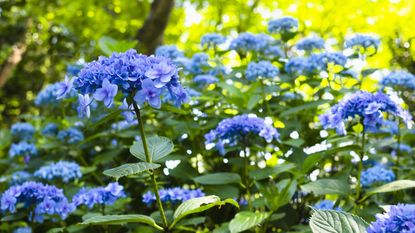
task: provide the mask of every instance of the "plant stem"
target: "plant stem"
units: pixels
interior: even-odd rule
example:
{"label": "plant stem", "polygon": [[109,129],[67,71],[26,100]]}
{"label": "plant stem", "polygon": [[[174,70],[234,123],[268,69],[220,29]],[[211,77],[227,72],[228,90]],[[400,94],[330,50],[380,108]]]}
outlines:
{"label": "plant stem", "polygon": [[270,114],[270,107],[268,102],[266,98],[267,98],[267,95],[265,91],[265,85],[263,81],[264,80],[260,80],[261,85],[262,89],[263,96],[264,100],[263,98],[263,103],[265,106],[265,108],[267,112],[267,114]]}
{"label": "plant stem", "polygon": [[[164,228],[166,229],[168,228],[168,224],[166,216],[163,207],[158,190],[158,185],[156,179],[156,177],[153,170],[150,170],[149,173],[152,182],[153,188],[156,198],[156,200],[160,214]],[[140,130],[141,138],[143,145],[146,158],[146,161],[150,163],[151,162],[151,158],[150,154],[148,150],[147,142],[144,129],[144,123],[141,116],[140,110],[136,103],[137,102],[133,102],[134,111],[135,111],[137,117]]]}
{"label": "plant stem", "polygon": [[360,196],[361,188],[361,175],[363,168],[363,159],[365,151],[365,138],[366,134],[364,126],[363,125],[363,129],[361,143],[361,149],[360,158],[358,166],[357,177],[356,195],[356,201],[358,201]]}
{"label": "plant stem", "polygon": [[251,194],[250,189],[250,184],[248,170],[249,163],[249,159],[247,151],[247,150],[245,147],[244,154],[244,180],[246,191],[248,205],[248,209],[251,210],[252,210]]}

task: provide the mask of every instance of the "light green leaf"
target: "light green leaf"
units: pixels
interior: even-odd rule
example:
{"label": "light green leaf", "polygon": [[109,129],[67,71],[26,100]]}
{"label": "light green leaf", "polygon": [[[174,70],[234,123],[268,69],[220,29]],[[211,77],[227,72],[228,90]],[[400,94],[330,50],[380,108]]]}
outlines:
{"label": "light green leaf", "polygon": [[411,180],[398,180],[373,188],[368,190],[368,195],[370,195],[378,193],[383,193],[392,192],[405,189],[414,188],[415,188],[415,181]]}
{"label": "light green leaf", "polygon": [[261,169],[257,169],[249,172],[249,177],[255,180],[261,180],[266,179],[270,177],[274,177],[277,176],[277,175],[295,168],[296,166],[295,164],[287,162],[284,163],[280,164],[279,164],[274,167],[269,167]]}
{"label": "light green leaf", "polygon": [[263,212],[256,213],[248,211],[243,211],[238,213],[237,213],[235,217],[230,221],[229,225],[229,229],[231,233],[238,233],[252,228],[260,224],[261,223],[271,215],[268,213],[261,213]]}
{"label": "light green leaf", "polygon": [[116,40],[112,38],[107,36],[104,36],[99,39],[98,44],[99,47],[105,54],[109,56],[112,55],[113,52],[123,52],[127,51],[127,50],[135,47],[137,43],[137,41],[122,41]]}
{"label": "light green leaf", "polygon": [[162,226],[157,225],[153,218],[150,217],[145,215],[131,214],[129,215],[114,215],[96,216],[89,218],[85,220],[81,223],[79,224],[86,225],[114,225],[132,223],[143,223],[151,226],[159,230],[163,230]]}
{"label": "light green leaf", "polygon": [[313,233],[367,233],[366,229],[369,225],[363,219],[357,216],[344,212],[337,211],[331,210],[316,210],[310,220],[310,226]]}
{"label": "light green leaf", "polygon": [[224,173],[215,173],[204,175],[197,177],[194,178],[194,181],[201,184],[210,185],[219,185],[224,184],[239,183],[241,182],[241,178],[239,174],[223,172]]}
{"label": "light green leaf", "polygon": [[145,162],[156,162],[160,160],[165,157],[173,151],[174,146],[172,142],[169,138],[157,136],[153,136],[148,138],[147,139],[148,150],[151,158],[151,161],[146,161],[146,157],[142,141],[135,141],[131,147],[130,148],[130,153],[141,160]]}
{"label": "light green leaf", "polygon": [[247,108],[248,110],[252,110],[259,102],[262,98],[262,96],[258,94],[255,94],[251,96],[250,97],[247,103]]}
{"label": "light green leaf", "polygon": [[104,175],[116,178],[117,180],[121,177],[127,176],[144,172],[145,171],[152,170],[160,167],[160,164],[148,163],[144,162],[141,162],[137,163],[128,163],[115,168],[109,169],[104,171],[103,173]]}
{"label": "light green leaf", "polygon": [[180,205],[178,207],[175,211],[173,216],[174,220],[170,227],[170,229],[174,227],[180,220],[189,215],[202,212],[216,206],[221,206],[226,204],[230,204],[239,208],[238,204],[235,200],[231,199],[227,199],[223,201],[221,201],[219,197],[212,195],[211,196],[207,196],[198,198],[194,198],[186,201],[184,202]]}
{"label": "light green leaf", "polygon": [[337,194],[342,195],[346,195],[350,193],[351,191],[349,183],[345,180],[341,179],[319,179],[319,180],[311,182],[301,186],[301,190],[308,192],[312,192],[316,195]]}

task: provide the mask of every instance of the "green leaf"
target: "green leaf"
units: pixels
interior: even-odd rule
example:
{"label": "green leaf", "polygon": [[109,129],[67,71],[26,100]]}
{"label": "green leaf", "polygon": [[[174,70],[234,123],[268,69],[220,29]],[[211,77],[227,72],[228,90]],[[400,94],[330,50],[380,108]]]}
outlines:
{"label": "green leaf", "polygon": [[310,226],[313,233],[363,233],[367,232],[366,229],[369,225],[363,219],[357,216],[344,212],[337,211],[331,210],[316,210],[310,220]]}
{"label": "green leaf", "polygon": [[368,68],[370,69],[366,69],[362,70],[362,76],[365,77],[370,75],[379,70],[380,69],[374,68]]}
{"label": "green leaf", "polygon": [[98,44],[99,47],[105,54],[109,56],[112,55],[113,52],[123,52],[127,51],[127,50],[135,47],[137,43],[137,41],[119,41],[107,36],[104,36],[99,39]]}
{"label": "green leaf", "polygon": [[321,105],[327,103],[331,101],[325,100],[319,100],[317,101],[309,102],[302,105],[290,108],[289,109],[285,111],[280,114],[280,117],[284,117],[300,112],[304,112],[304,110],[308,110],[311,109],[316,108]]}
{"label": "green leaf", "polygon": [[247,108],[248,110],[252,110],[259,102],[262,98],[262,96],[258,94],[255,94],[251,96],[250,97],[247,103]]}
{"label": "green leaf", "polygon": [[269,167],[261,169],[254,170],[249,172],[249,177],[253,179],[254,180],[261,180],[266,179],[270,177],[274,177],[284,172],[294,169],[296,166],[295,164],[287,162],[284,163],[280,164],[279,164],[274,167]]}
{"label": "green leaf", "polygon": [[177,209],[175,211],[173,216],[174,220],[170,227],[170,229],[174,227],[180,220],[189,215],[202,212],[216,206],[221,206],[226,204],[230,204],[239,208],[238,204],[235,200],[231,199],[227,199],[223,201],[221,201],[219,197],[212,195],[211,196],[207,196],[198,198],[194,198],[186,201],[179,205]]}
{"label": "green leaf", "polygon": [[144,172],[145,171],[152,170],[160,167],[160,164],[148,163],[144,162],[141,162],[137,163],[128,163],[115,168],[109,169],[104,171],[103,173],[104,175],[116,178],[117,180],[121,177],[127,176]]}
{"label": "green leaf", "polygon": [[157,136],[154,136],[147,138],[148,153],[149,152],[152,161],[146,161],[146,157],[142,141],[143,140],[137,141],[136,140],[130,148],[130,153],[141,160],[145,162],[157,162],[165,157],[173,151],[174,146],[172,142],[169,138]]}
{"label": "green leaf", "polygon": [[414,188],[415,188],[415,181],[411,180],[398,180],[373,188],[368,190],[368,195],[372,195],[378,193],[383,193],[392,192],[405,189]]}
{"label": "green leaf", "polygon": [[204,175],[197,177],[194,178],[194,181],[201,184],[210,185],[219,185],[224,184],[239,183],[241,182],[241,178],[239,174],[223,172],[224,173],[215,173]]}
{"label": "green leaf", "polygon": [[316,195],[337,194],[342,195],[346,195],[350,193],[351,191],[349,183],[345,180],[341,179],[319,179],[319,180],[311,182],[301,186],[301,190],[308,192],[312,192]]}
{"label": "green leaf", "polygon": [[238,213],[237,213],[235,217],[230,221],[229,225],[229,229],[231,233],[238,233],[252,228],[260,224],[261,223],[271,215],[268,213],[261,213],[263,212],[256,213],[248,211],[243,211]]}
{"label": "green leaf", "polygon": [[81,223],[79,224],[86,225],[113,225],[131,223],[143,223],[151,226],[159,230],[163,230],[162,226],[157,225],[153,218],[150,217],[145,215],[131,214],[129,215],[114,215],[96,216],[89,218],[85,220]]}
{"label": "green leaf", "polygon": [[117,117],[121,115],[122,110],[118,109],[115,109],[108,114],[98,120],[92,124],[89,128],[93,129],[99,126],[112,120]]}

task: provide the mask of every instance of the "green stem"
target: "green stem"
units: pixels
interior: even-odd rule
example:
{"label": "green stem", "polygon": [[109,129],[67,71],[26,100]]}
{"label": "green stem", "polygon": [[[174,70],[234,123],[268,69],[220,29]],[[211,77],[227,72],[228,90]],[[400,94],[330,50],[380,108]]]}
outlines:
{"label": "green stem", "polygon": [[252,210],[251,194],[250,189],[249,172],[248,174],[249,159],[247,151],[247,150],[245,147],[244,154],[244,183],[246,190],[247,199],[248,205],[248,209],[251,210]]}
{"label": "green stem", "polygon": [[361,175],[363,168],[363,159],[365,151],[365,139],[366,133],[364,127],[363,129],[361,143],[361,150],[359,163],[358,165],[357,178],[356,195],[355,200],[358,201],[360,196],[361,190]]}
{"label": "green stem", "polygon": [[260,80],[261,84],[264,101],[265,109],[266,107],[267,114],[270,114],[271,110],[270,112],[270,107],[268,102],[266,98],[267,96],[266,92],[265,91],[265,85],[263,81],[264,80]]}
{"label": "green stem", "polygon": [[400,158],[401,150],[400,152],[401,138],[401,134],[400,123],[400,119],[398,119],[398,123],[397,136],[397,140],[396,157],[396,175],[396,179],[398,179],[398,175],[400,166]]}
{"label": "green stem", "polygon": [[[156,177],[153,170],[150,170],[149,173],[152,182],[153,188],[156,198],[156,200],[160,214],[164,228],[166,229],[168,228],[168,224],[166,216],[163,207],[158,190],[158,186],[157,182]],[[136,103],[137,102],[133,102],[134,111],[135,111],[137,117],[140,130],[141,137],[141,141],[142,140],[147,163],[148,162],[151,162],[151,158],[150,154],[148,150],[147,142],[144,129],[144,123],[141,116],[140,110]]]}

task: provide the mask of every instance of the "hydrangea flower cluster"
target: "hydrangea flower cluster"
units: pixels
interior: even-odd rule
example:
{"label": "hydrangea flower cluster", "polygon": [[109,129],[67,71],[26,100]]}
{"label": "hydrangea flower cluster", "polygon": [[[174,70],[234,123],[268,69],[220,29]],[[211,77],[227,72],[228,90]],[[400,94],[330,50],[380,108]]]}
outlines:
{"label": "hydrangea flower cluster", "polygon": [[16,228],[13,232],[14,233],[32,233],[32,229],[29,227],[18,227],[20,228]]}
{"label": "hydrangea flower cluster", "polygon": [[156,49],[155,54],[158,57],[163,57],[168,58],[174,61],[175,60],[184,56],[183,52],[179,51],[175,45],[163,45],[161,46],[160,46]]}
{"label": "hydrangea flower cluster", "polygon": [[232,40],[229,46],[229,50],[234,50],[241,54],[245,54],[248,52],[259,52],[264,50],[267,46],[273,42],[273,38],[265,34],[254,34],[247,32],[246,33],[242,33],[238,35],[238,37]]}
{"label": "hydrangea flower cluster", "polygon": [[84,136],[82,132],[78,129],[73,127],[71,127],[66,130],[61,130],[57,135],[57,139],[65,143],[72,145],[72,144],[76,144],[84,140]]}
{"label": "hydrangea flower cluster", "polygon": [[366,48],[372,47],[376,50],[377,50],[380,44],[380,42],[379,38],[371,35],[363,34],[355,34],[349,38],[345,41],[345,47],[348,48],[361,48],[368,49]]}
{"label": "hydrangea flower cluster", "polygon": [[279,69],[272,64],[271,62],[267,61],[260,61],[258,62],[250,62],[245,72],[245,75],[248,80],[252,81],[257,79],[258,78],[272,78],[278,75],[279,73]]}
{"label": "hydrangea flower cluster", "polygon": [[383,124],[383,113],[388,113],[396,117],[400,117],[409,129],[412,124],[412,119],[408,112],[402,109],[399,105],[394,102],[386,95],[379,92],[374,94],[364,91],[360,91],[347,96],[324,114],[319,117],[321,123],[325,129],[331,128],[336,130],[338,134],[342,135],[346,134],[346,130],[344,121],[354,118],[358,115],[366,130],[375,130]]}
{"label": "hydrangea flower cluster", "polygon": [[205,70],[210,67],[209,62],[209,55],[205,53],[197,53],[193,55],[193,56],[188,62],[185,66],[186,70],[190,72],[191,74],[195,74],[195,75],[204,73]]}
{"label": "hydrangea flower cluster", "polygon": [[322,210],[335,210],[339,211],[343,210],[339,207],[334,208],[335,202],[334,202],[330,200],[323,200],[317,203],[313,206],[315,209]]}
{"label": "hydrangea flower cluster", "polygon": [[391,72],[383,78],[380,82],[380,84],[384,87],[391,87],[398,90],[404,89],[402,90],[415,90],[415,75],[412,74],[406,71],[394,71],[392,72]]}
{"label": "hydrangea flower cluster", "polygon": [[54,83],[47,86],[42,90],[40,91],[34,101],[35,105],[38,106],[56,106],[60,103],[59,102],[56,98],[57,98],[57,92],[59,88],[59,84],[58,83]]}
{"label": "hydrangea flower cluster", "polygon": [[[189,199],[201,197],[205,196],[205,194],[199,189],[193,189],[195,190],[181,188],[179,187],[174,187],[176,188],[160,189],[159,192],[160,198],[162,202],[168,202],[174,204],[175,204],[189,200]],[[156,201],[156,197],[154,193],[150,191],[149,191],[144,194],[143,195],[143,202],[148,205],[152,204]]]}
{"label": "hydrangea flower cluster", "polygon": [[95,205],[112,205],[116,200],[120,198],[125,197],[124,187],[115,182],[113,183],[109,183],[106,187],[88,188],[82,188],[73,198],[73,202],[75,206],[85,205],[91,209]]}
{"label": "hydrangea flower cluster", "polygon": [[18,172],[14,172],[11,176],[10,183],[12,185],[21,184],[27,181],[32,178],[32,175],[29,173],[25,171],[16,171]]}
{"label": "hydrangea flower cluster", "polygon": [[217,46],[226,42],[226,37],[225,37],[222,35],[215,33],[208,33],[203,36],[202,35],[201,42],[201,46],[204,47],[210,48],[214,48]]}
{"label": "hydrangea flower cluster", "polygon": [[298,20],[292,17],[283,17],[281,18],[269,21],[268,24],[268,31],[271,33],[279,34],[284,35],[294,33],[296,33],[298,29]]}
{"label": "hydrangea flower cluster", "polygon": [[73,85],[77,91],[81,94],[78,111],[83,112],[79,115],[89,116],[89,105],[92,101],[88,95],[92,95],[95,100],[99,101],[103,101],[106,107],[110,108],[119,90],[126,96],[130,95],[134,95],[134,99],[141,108],[146,103],[155,108],[161,108],[161,96],[166,93],[169,93],[177,106],[181,105],[186,98],[186,94],[179,81],[178,70],[176,66],[167,58],[142,55],[131,49],[124,53],[114,53],[109,57],[100,56],[98,60],[88,63],[80,72],[77,78],[74,80]]}
{"label": "hydrangea flower cluster", "polygon": [[262,57],[266,58],[267,59],[274,60],[278,58],[281,58],[285,56],[284,53],[279,46],[275,45],[269,45],[271,46],[266,46],[266,47],[262,49],[261,53]]}
{"label": "hydrangea flower cluster", "polygon": [[286,63],[284,68],[287,73],[292,76],[296,76],[305,75],[309,74],[311,71],[311,67],[309,62],[307,58],[303,57],[296,57],[292,58]]}
{"label": "hydrangea flower cluster", "polygon": [[46,125],[42,130],[43,131],[41,131],[43,135],[53,137],[57,135],[59,130],[58,125],[54,123],[50,123]]}
{"label": "hydrangea flower cluster", "polygon": [[22,141],[16,144],[12,144],[9,150],[9,154],[12,158],[17,156],[21,156],[26,158],[24,159],[28,161],[32,156],[36,156],[38,152],[35,145],[31,143],[28,143],[24,141]]}
{"label": "hydrangea flower cluster", "polygon": [[58,161],[60,162],[53,163],[40,167],[34,174],[36,177],[48,180],[60,179],[61,180],[65,183],[69,182],[69,181],[74,179],[78,179],[82,177],[81,169],[79,165],[77,163],[65,161]]}
{"label": "hydrangea flower cluster", "polygon": [[318,37],[308,37],[299,41],[295,46],[296,49],[299,50],[310,51],[323,49],[325,46],[325,42],[322,38]]}
{"label": "hydrangea flower cluster", "polygon": [[75,208],[74,204],[69,203],[62,190],[50,185],[45,185],[41,183],[29,181],[22,184],[13,186],[4,192],[1,198],[1,210],[10,212],[15,214],[18,203],[23,203],[24,208],[34,207],[34,212],[30,214],[34,221],[39,222],[43,222],[44,218],[44,215],[58,215],[64,220]]}
{"label": "hydrangea flower cluster", "polygon": [[363,187],[369,187],[374,184],[379,183],[386,183],[391,182],[395,180],[395,175],[393,171],[384,167],[384,166],[380,165],[376,165],[376,166],[370,168],[362,172],[361,177],[361,183]]}
{"label": "hydrangea flower cluster", "polygon": [[310,68],[312,72],[317,72],[317,73],[324,70],[327,70],[328,66],[328,64],[332,63],[340,66],[345,67],[347,62],[347,57],[340,52],[322,52],[324,53],[312,54],[308,59],[309,64],[310,62]]}
{"label": "hydrangea flower cluster", "polygon": [[212,75],[198,75],[193,79],[193,83],[194,82],[198,84],[205,85],[212,84],[220,81],[219,80],[219,79],[215,77]]}
{"label": "hydrangea flower cluster", "polygon": [[11,133],[14,138],[21,140],[28,141],[32,139],[35,133],[35,130],[33,126],[29,123],[17,123],[11,126]]}
{"label": "hydrangea flower cluster", "polygon": [[376,214],[376,221],[371,223],[367,230],[368,233],[413,233],[415,229],[415,204],[400,204],[389,207],[391,208],[387,213],[381,214]]}
{"label": "hydrangea flower cluster", "polygon": [[239,143],[243,143],[243,140],[250,135],[257,135],[265,140],[269,143],[274,140],[279,140],[279,134],[276,128],[269,124],[267,124],[265,120],[254,115],[243,114],[230,118],[221,121],[216,128],[212,130],[205,135],[206,144],[215,143],[217,148],[222,155],[226,154],[225,153],[225,145],[234,146]]}

